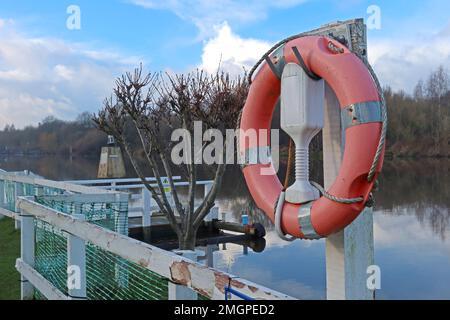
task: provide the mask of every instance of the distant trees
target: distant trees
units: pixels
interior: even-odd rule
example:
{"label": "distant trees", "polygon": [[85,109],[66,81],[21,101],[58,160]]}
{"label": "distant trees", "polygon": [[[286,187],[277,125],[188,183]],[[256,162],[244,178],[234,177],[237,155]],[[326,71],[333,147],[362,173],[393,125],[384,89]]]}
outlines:
{"label": "distant trees", "polygon": [[75,121],[63,121],[51,116],[43,119],[36,127],[28,126],[20,130],[15,128],[14,125],[6,125],[4,129],[0,131],[0,154],[7,154],[11,155],[18,154],[69,154],[71,150],[74,154],[83,155],[93,155],[98,156],[100,152],[100,148],[106,143],[106,135],[95,128],[91,114],[86,112],[79,115]]}
{"label": "distant trees", "polygon": [[441,65],[437,70],[433,71],[425,81],[420,80],[414,88],[412,95],[409,95],[403,92],[393,92],[388,86],[384,91],[389,113],[389,121],[387,141],[389,150],[395,155],[404,156],[450,156],[450,83],[448,71]]}

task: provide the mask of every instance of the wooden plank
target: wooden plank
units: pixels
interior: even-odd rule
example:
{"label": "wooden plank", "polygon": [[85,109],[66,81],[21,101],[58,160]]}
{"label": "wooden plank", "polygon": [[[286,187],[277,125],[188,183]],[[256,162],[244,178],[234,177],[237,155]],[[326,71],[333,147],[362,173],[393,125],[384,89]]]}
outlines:
{"label": "wooden plank", "polygon": [[18,214],[15,212],[2,208],[0,208],[0,215],[1,215],[14,219],[18,219]]}
{"label": "wooden plank", "polygon": [[68,300],[70,299],[55,287],[46,279],[34,269],[20,258],[16,260],[16,268],[19,273],[30,282],[32,286],[41,292],[47,299],[52,300]]}
{"label": "wooden plank", "polygon": [[232,286],[244,294],[260,299],[294,299],[289,296],[221,271],[210,268],[172,253],[92,224],[85,221],[79,221],[65,214],[33,202],[24,198],[19,198],[19,207],[26,212],[60,229],[68,232],[105,250],[118,255],[145,268],[157,273],[175,283],[184,285],[211,299],[224,299],[224,288],[231,281]]}

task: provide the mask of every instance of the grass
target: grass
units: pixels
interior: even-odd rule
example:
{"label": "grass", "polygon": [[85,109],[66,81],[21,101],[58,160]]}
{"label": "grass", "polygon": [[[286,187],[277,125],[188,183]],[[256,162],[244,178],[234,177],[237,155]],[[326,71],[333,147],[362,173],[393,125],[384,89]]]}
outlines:
{"label": "grass", "polygon": [[7,218],[0,219],[0,300],[13,300],[20,299],[20,277],[15,268],[15,261],[20,255],[20,231],[14,229],[14,220]]}

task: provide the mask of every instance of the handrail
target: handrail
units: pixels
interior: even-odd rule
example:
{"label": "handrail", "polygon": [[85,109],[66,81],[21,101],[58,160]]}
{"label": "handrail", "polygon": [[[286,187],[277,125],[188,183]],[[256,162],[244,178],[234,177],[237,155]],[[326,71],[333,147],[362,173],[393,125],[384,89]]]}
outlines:
{"label": "handrail", "polygon": [[[142,180],[139,178],[113,178],[109,179],[99,179],[77,180],[68,180],[64,182],[85,185],[102,184],[121,183],[125,183],[138,182],[142,183]],[[147,182],[152,182],[156,181],[156,177],[147,177],[145,178]],[[182,176],[175,176],[174,175],[173,180],[180,180]]]}
{"label": "handrail", "polygon": [[21,175],[16,173],[4,172],[0,172],[0,180],[36,185],[40,186],[53,188],[76,193],[92,194],[109,193],[118,193],[117,191],[107,190],[100,188],[94,187],[90,187],[72,183],[61,181],[55,181],[33,176]]}
{"label": "handrail", "polygon": [[[74,184],[94,186],[98,188],[104,188],[125,189],[129,188],[130,189],[140,188],[143,187],[143,181],[139,178],[128,178],[124,179],[109,179],[73,180],[68,180],[63,182]],[[184,181],[175,181],[181,179],[180,175],[173,177],[175,186],[188,186],[190,182]],[[196,185],[205,185],[212,184],[214,180],[200,180],[196,181]],[[146,177],[146,181],[151,182],[157,181],[155,177]],[[153,187],[159,186],[155,183],[149,184]],[[131,183],[138,182],[134,184],[125,184],[127,183]],[[116,183],[113,186],[112,183]]]}

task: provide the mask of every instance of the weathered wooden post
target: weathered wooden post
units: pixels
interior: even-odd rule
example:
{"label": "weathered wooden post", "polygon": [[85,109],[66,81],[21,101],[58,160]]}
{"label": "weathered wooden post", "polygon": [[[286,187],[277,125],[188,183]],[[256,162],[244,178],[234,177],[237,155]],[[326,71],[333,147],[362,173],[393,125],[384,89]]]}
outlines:
{"label": "weathered wooden post", "polygon": [[[20,213],[21,227],[21,260],[25,263],[34,269],[35,261],[35,222],[34,216],[27,214],[27,212],[22,210]],[[34,287],[25,277],[21,275],[21,300],[32,300],[34,297]],[[16,200],[17,203],[17,197]]]}
{"label": "weathered wooden post", "polygon": [[[366,208],[353,223],[340,232],[331,236],[326,239],[326,269],[327,299],[373,299],[373,292],[368,289],[366,283],[368,266],[373,265],[374,261],[373,218],[371,209]],[[337,176],[342,161],[344,136],[340,123],[341,116],[339,103],[333,91],[326,84],[325,91],[325,103],[323,137],[324,181],[324,185],[327,190]],[[313,32],[315,34],[330,35],[345,42],[349,49],[367,58],[366,29],[362,19],[348,21],[329,24]]]}
{"label": "weathered wooden post", "polygon": [[[71,299],[78,300],[87,300],[86,283],[86,245],[84,240],[76,236],[69,234],[67,240],[67,250],[68,282],[68,294]],[[85,215],[80,213],[75,213],[71,216],[75,219],[80,220],[85,220]]]}

